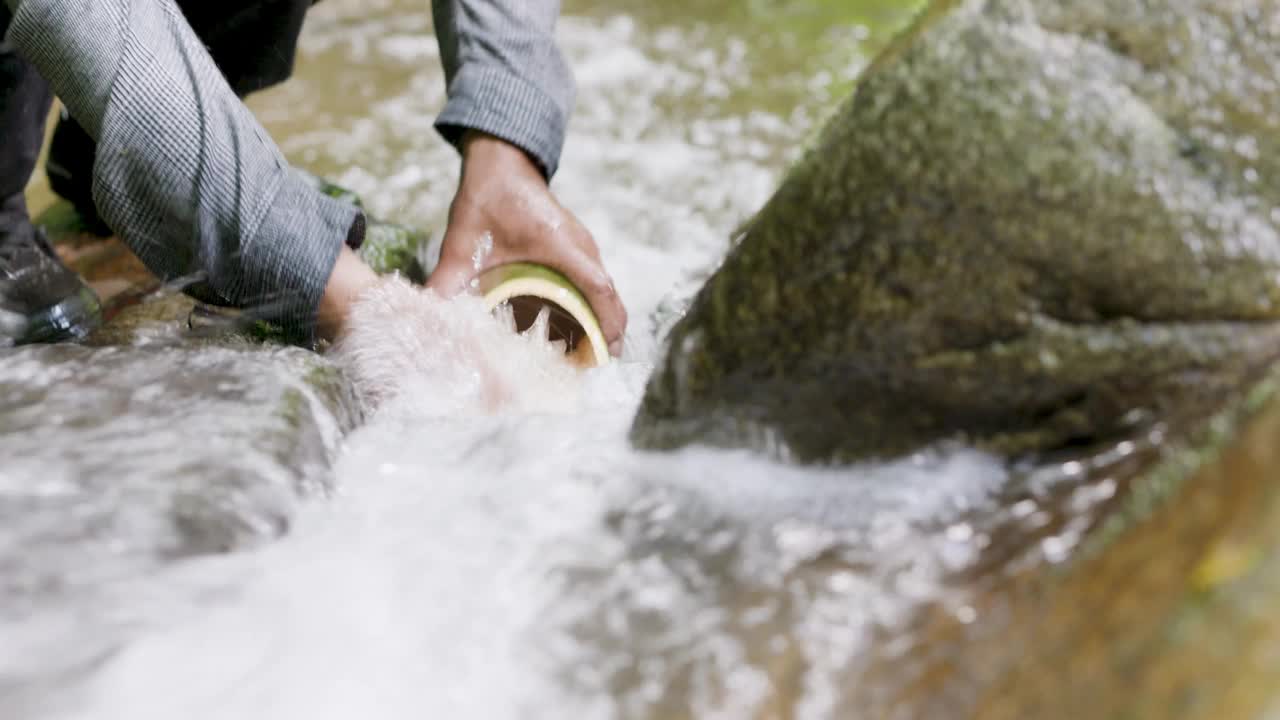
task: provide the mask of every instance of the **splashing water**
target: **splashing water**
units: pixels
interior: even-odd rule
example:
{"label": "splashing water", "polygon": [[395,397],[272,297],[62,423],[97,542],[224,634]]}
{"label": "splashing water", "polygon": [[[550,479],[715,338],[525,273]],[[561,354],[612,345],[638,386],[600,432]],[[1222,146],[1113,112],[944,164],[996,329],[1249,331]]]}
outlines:
{"label": "splashing water", "polygon": [[369,410],[396,398],[409,408],[428,408],[433,415],[456,416],[477,412],[563,412],[573,407],[580,385],[577,372],[564,358],[563,349],[548,341],[546,309],[525,333],[514,333],[515,321],[509,311],[498,319],[487,313],[480,299],[465,295],[445,301],[430,290],[419,289],[396,277],[380,283],[364,296],[352,312],[350,333],[334,350]]}
{"label": "splashing water", "polygon": [[[818,471],[774,465],[749,454],[694,450],[667,457],[637,454],[625,446],[625,430],[644,380],[644,366],[617,364],[577,376],[547,350],[456,304],[418,295],[411,301],[434,330],[463,333],[429,358],[398,369],[404,382],[385,385],[384,366],[357,370],[385,400],[371,421],[351,438],[337,473],[345,480],[337,498],[306,509],[285,540],[252,554],[196,561],[169,573],[168,591],[201,600],[168,613],[164,626],[120,651],[94,678],[82,699],[94,718],[493,718],[746,717],[777,701],[771,665],[798,651],[813,662],[798,717],[830,717],[841,704],[873,629],[905,622],[918,602],[940,598],[944,575],[973,561],[979,543],[932,530],[959,510],[987,503],[1001,476],[988,459],[959,455],[876,467]],[[405,300],[401,287],[365,307],[367,325],[344,351],[355,368],[368,351],[393,349],[406,316],[375,316]],[[504,382],[534,371],[561,394],[514,383],[500,406],[461,370],[455,352],[463,353]],[[830,552],[854,552],[873,572],[824,574],[803,597],[795,595],[796,574]],[[443,396],[435,383],[452,373],[452,387]]]}
{"label": "splashing water", "polygon": [[494,245],[492,234],[486,230],[472,255],[472,265],[474,270],[478,272],[482,269],[486,260],[492,253]]}
{"label": "splashing water", "polygon": [[[372,411],[369,423],[350,437],[336,472],[342,482],[334,499],[304,508],[286,538],[259,551],[200,559],[174,567],[134,601],[154,610],[147,631],[114,653],[77,691],[39,708],[46,717],[299,719],[460,717],[475,718],[748,717],[782,702],[794,703],[798,717],[830,717],[844,707],[874,630],[908,622],[919,603],[943,600],[958,614],[972,613],[963,595],[949,596],[944,578],[975,561],[981,538],[955,532],[953,519],[990,501],[1004,475],[989,459],[969,454],[922,457],[883,466],[817,470],[776,465],[750,453],[695,449],[668,456],[635,453],[624,438],[649,369],[643,363],[617,363],[587,372],[575,369],[534,329],[522,335],[471,296],[447,300],[393,278],[373,289],[358,304],[349,336],[334,350]],[[798,652],[810,664],[801,696],[780,699],[776,666]],[[811,569],[833,553],[865,571]]]}
{"label": "splashing water", "polygon": [[[182,562],[111,600],[127,612],[128,641],[98,657],[90,673],[26,690],[13,709],[22,717],[115,719],[562,718],[662,717],[742,718],[789,706],[799,718],[848,714],[873,631],[905,622],[926,598],[963,618],[973,613],[962,593],[945,588],[945,577],[971,564],[984,539],[981,528],[961,530],[964,514],[991,501],[1004,472],[986,457],[964,453],[925,456],[887,465],[818,470],[781,466],[748,453],[692,449],[667,456],[636,453],[625,441],[661,332],[726,245],[731,230],[760,206],[823,109],[801,63],[780,43],[753,65],[743,40],[692,21],[688,27],[653,26],[582,1],[561,24],[562,40],[578,73],[580,102],[555,191],[592,229],[633,318],[624,360],[588,372],[575,369],[535,330],[519,336],[472,297],[445,300],[392,279],[361,301],[349,336],[335,351],[370,410],[370,420],[344,442],[334,497],[304,507],[284,539],[257,550]],[[430,129],[444,83],[428,61],[435,53],[423,2],[329,0],[310,17],[298,79],[256,101],[260,115],[293,159],[358,190],[376,214],[430,227],[443,217],[454,181],[456,160]],[[73,617],[54,627],[32,627],[29,636],[72,646],[79,627]],[[791,658],[805,661],[798,681],[785,679]]]}

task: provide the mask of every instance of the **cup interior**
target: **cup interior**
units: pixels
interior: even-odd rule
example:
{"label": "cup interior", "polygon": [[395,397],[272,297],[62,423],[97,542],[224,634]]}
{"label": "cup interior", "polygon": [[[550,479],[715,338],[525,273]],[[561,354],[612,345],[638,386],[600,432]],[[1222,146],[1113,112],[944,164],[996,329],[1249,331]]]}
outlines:
{"label": "cup interior", "polygon": [[564,341],[567,355],[576,366],[589,367],[593,364],[594,357],[585,329],[568,311],[551,301],[532,295],[517,295],[506,301],[512,309],[517,331],[522,332],[532,326],[543,307],[549,308],[548,341]]}

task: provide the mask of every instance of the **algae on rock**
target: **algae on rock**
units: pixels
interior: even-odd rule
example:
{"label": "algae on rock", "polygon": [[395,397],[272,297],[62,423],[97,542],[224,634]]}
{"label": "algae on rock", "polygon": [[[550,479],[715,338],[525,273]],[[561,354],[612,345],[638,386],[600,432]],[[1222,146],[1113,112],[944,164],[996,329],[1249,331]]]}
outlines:
{"label": "algae on rock", "polygon": [[803,461],[838,461],[897,454],[954,437],[1010,455],[1114,439],[1170,414],[1204,412],[1280,349],[1280,105],[1274,48],[1280,45],[1280,8],[1270,0],[1153,0],[1136,4],[1106,0],[949,0],[935,4],[865,72],[853,96],[751,224],[671,334],[668,354],[651,381],[632,435],[641,447],[671,447],[691,442],[772,447]]}
{"label": "algae on rock", "polygon": [[[366,210],[366,223],[363,242],[358,250],[360,258],[380,275],[399,273],[411,281],[420,284],[425,282],[427,274],[423,260],[420,256],[428,246],[429,238],[427,233],[368,216]],[[364,210],[365,206],[358,193],[302,170],[294,171],[314,188],[326,195]]]}

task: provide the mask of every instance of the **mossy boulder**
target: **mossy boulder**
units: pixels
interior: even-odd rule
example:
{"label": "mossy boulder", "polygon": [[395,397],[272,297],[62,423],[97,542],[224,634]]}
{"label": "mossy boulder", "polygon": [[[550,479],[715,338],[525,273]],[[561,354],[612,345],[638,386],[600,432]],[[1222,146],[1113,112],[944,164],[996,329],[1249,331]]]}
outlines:
{"label": "mossy boulder", "polygon": [[666,448],[691,442],[771,448],[802,461],[841,461],[898,454],[955,437],[1004,454],[1037,454],[1124,437],[1173,415],[1204,414],[1280,351],[1280,93],[1274,71],[1280,36],[1280,7],[1261,0],[1154,0],[1134,4],[1101,0],[953,0],[936,3],[866,70],[854,93],[741,237],[670,335],[668,354],[651,381],[632,435],[641,447]]}

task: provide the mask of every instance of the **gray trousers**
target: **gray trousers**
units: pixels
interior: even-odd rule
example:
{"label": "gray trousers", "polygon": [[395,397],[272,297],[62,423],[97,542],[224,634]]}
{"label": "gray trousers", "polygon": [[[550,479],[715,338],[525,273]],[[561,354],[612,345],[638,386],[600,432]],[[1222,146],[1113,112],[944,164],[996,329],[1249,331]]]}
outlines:
{"label": "gray trousers", "polygon": [[[206,0],[178,0],[179,7],[231,86],[240,97],[285,81],[292,73],[297,42],[306,12],[315,0],[237,0],[213,2]],[[10,11],[0,2],[0,236],[9,223],[28,221],[22,193],[34,170],[44,135],[44,126],[53,98],[47,85],[32,66],[16,54],[3,40],[11,20]],[[50,158],[50,178],[56,192],[82,208],[92,207],[91,192],[94,140],[70,118],[61,119]]]}

